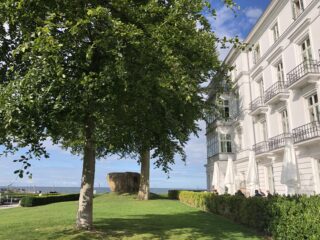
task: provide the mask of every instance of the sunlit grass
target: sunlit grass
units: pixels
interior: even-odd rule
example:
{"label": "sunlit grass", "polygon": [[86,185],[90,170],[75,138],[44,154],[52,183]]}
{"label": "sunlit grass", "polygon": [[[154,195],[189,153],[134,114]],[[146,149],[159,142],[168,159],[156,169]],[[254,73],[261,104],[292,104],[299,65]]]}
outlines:
{"label": "sunlit grass", "polygon": [[0,210],[0,239],[20,240],[30,239],[34,240],[39,239],[131,239],[175,239],[173,240],[186,239],[260,239],[256,234],[244,227],[233,223],[223,218],[191,208],[182,204],[177,201],[161,199],[146,201],[141,201],[135,200],[133,196],[119,196],[111,194],[106,194],[95,198],[94,205],[94,221],[95,231],[91,232],[80,232],[74,229],[74,225],[77,207],[77,202],[68,202],[52,204],[44,206],[28,208],[20,208]]}

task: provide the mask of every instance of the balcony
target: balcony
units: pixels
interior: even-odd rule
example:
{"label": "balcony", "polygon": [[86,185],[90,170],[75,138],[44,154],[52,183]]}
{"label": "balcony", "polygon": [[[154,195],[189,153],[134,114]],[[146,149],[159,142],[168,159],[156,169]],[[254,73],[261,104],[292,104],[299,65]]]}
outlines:
{"label": "balcony", "polygon": [[320,62],[315,60],[305,60],[304,62],[299,65],[287,74],[287,87],[290,89],[294,89],[302,87],[310,83],[314,83],[320,76]]}
{"label": "balcony", "polygon": [[259,114],[267,112],[268,109],[264,103],[264,99],[263,97],[259,97],[257,98],[251,102],[251,115],[259,115]]}
{"label": "balcony", "polygon": [[266,90],[264,94],[264,100],[265,104],[272,104],[277,102],[286,100],[288,98],[289,94],[289,93],[286,89],[286,85],[284,81],[279,81],[275,83]]}
{"label": "balcony", "polygon": [[314,122],[309,123],[294,129],[293,130],[293,135],[294,143],[300,143],[302,142],[311,140],[320,137],[320,124],[318,121],[314,121]]}
{"label": "balcony", "polygon": [[258,143],[253,146],[253,148],[256,154],[257,155],[268,152],[269,150],[269,145],[268,141],[265,141]]}
{"label": "balcony", "polygon": [[270,152],[271,151],[279,149],[285,146],[286,142],[287,139],[292,137],[293,136],[289,133],[284,133],[279,135],[278,135],[269,139],[268,142]]}

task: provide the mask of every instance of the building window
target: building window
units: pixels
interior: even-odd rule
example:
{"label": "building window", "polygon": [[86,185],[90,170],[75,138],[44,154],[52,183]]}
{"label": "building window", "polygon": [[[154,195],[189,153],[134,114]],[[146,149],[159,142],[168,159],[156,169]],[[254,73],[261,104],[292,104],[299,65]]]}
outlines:
{"label": "building window", "polygon": [[241,128],[238,128],[236,133],[237,135],[237,151],[241,151],[242,149],[242,132]]}
{"label": "building window", "polygon": [[237,71],[237,66],[236,63],[233,67],[233,80],[235,81],[238,74]]}
{"label": "building window", "polygon": [[240,95],[237,95],[236,102],[236,116],[239,116],[240,114],[241,109],[240,108],[240,100],[238,96]]}
{"label": "building window", "polygon": [[262,137],[263,141],[267,141],[268,139],[267,124],[266,120],[263,120],[261,123]]}
{"label": "building window", "polygon": [[264,83],[263,79],[261,79],[258,84],[259,84],[259,89],[260,97],[264,97]]}
{"label": "building window", "polygon": [[230,116],[230,109],[229,100],[227,100],[221,99],[219,105],[220,103],[221,113],[221,117],[225,119],[228,119]]}
{"label": "building window", "polygon": [[260,49],[260,45],[258,44],[257,43],[253,50],[253,63],[255,64],[257,63],[261,56]]}
{"label": "building window", "polygon": [[304,10],[303,0],[292,0],[293,14],[293,18],[296,19]]}
{"label": "building window", "polygon": [[207,145],[207,156],[210,157],[211,157],[219,153],[218,138],[217,134],[210,134],[209,136],[208,134]]}
{"label": "building window", "polygon": [[206,118],[207,119],[207,123],[208,125],[214,122],[215,119],[214,114],[210,113],[209,113]]}
{"label": "building window", "polygon": [[270,193],[274,193],[274,184],[273,169],[271,164],[270,166],[266,166],[266,172],[267,176],[266,177],[268,186],[267,187]]}
{"label": "building window", "polygon": [[288,114],[287,109],[283,111],[282,110],[281,115],[283,133],[288,133],[290,132],[289,123]]}
{"label": "building window", "polygon": [[279,82],[284,82],[284,72],[283,65],[282,61],[278,63],[277,68],[277,78]]}
{"label": "building window", "polygon": [[320,109],[318,99],[318,97],[316,93],[308,98],[308,107],[310,119],[311,122],[315,122],[315,121],[319,122],[320,118]]}
{"label": "building window", "polygon": [[320,180],[320,160],[317,160],[318,170],[318,177]]}
{"label": "building window", "polygon": [[231,135],[229,134],[220,134],[220,143],[221,149],[220,149],[222,153],[230,153],[232,152],[232,148]]}
{"label": "building window", "polygon": [[279,30],[278,23],[277,23],[272,27],[271,31],[272,29],[273,39],[275,43],[279,38],[280,34],[279,35]]}
{"label": "building window", "polygon": [[301,47],[302,59],[304,61],[313,59],[312,58],[312,51],[311,46],[310,39],[309,37],[307,38],[301,43]]}

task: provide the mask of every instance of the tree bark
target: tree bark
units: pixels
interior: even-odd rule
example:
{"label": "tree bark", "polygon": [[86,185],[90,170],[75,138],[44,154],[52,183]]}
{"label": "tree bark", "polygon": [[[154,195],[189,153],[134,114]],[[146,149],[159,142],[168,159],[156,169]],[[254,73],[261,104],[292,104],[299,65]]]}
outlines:
{"label": "tree bark", "polygon": [[139,190],[138,195],[138,199],[141,200],[149,200],[150,192],[150,186],[149,182],[150,174],[150,152],[149,150],[145,150],[140,154],[141,160],[140,159],[141,165],[141,172]]}
{"label": "tree bark", "polygon": [[92,119],[87,121],[85,128],[85,141],[84,152],[83,167],[81,183],[81,187],[79,201],[79,205],[77,214],[76,227],[79,229],[91,230],[93,221],[93,193],[94,187],[95,165],[95,145],[93,137],[94,125]]}

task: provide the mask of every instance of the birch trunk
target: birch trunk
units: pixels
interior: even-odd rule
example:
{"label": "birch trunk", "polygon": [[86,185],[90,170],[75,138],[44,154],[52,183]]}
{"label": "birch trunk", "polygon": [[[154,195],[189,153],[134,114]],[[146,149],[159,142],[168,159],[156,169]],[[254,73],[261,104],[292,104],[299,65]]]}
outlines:
{"label": "birch trunk", "polygon": [[94,187],[95,165],[95,146],[93,136],[94,125],[92,121],[88,121],[85,130],[86,137],[84,149],[83,169],[82,173],[81,186],[79,201],[79,205],[77,214],[76,227],[79,229],[91,230],[93,221],[93,193]]}
{"label": "birch trunk", "polygon": [[148,150],[141,152],[141,172],[139,189],[138,198],[140,200],[149,200],[150,190],[149,177],[150,179],[150,154],[149,150]]}

